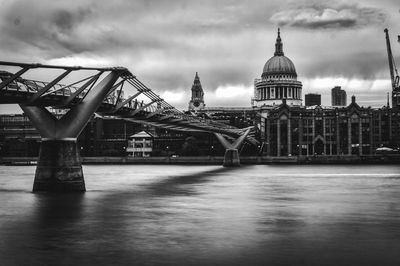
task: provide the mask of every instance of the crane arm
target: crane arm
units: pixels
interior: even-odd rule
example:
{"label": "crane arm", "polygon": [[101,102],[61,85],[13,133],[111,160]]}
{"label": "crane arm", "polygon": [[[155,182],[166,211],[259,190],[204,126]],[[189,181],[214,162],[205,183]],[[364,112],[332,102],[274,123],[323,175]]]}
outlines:
{"label": "crane arm", "polygon": [[[396,80],[398,76],[395,78],[394,71],[395,69],[394,62],[392,54],[390,42],[388,30],[386,27],[384,31],[385,32],[386,42],[388,57],[389,66],[391,79],[392,87],[393,91],[395,89],[396,85]],[[396,71],[397,73],[397,68]]]}

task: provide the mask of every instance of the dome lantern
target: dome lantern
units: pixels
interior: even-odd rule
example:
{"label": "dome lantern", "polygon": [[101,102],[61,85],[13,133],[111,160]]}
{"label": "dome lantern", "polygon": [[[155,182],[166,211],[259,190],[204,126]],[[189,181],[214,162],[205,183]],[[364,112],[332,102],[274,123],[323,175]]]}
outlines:
{"label": "dome lantern", "polygon": [[274,56],[284,56],[283,50],[283,46],[280,35],[280,30],[278,27],[278,35],[277,37],[275,46],[276,50],[275,51]]}

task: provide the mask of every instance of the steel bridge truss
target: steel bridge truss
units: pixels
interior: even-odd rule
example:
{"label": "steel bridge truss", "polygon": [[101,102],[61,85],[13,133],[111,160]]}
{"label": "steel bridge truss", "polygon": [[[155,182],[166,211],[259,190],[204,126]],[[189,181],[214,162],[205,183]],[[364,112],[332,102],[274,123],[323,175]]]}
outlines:
{"label": "steel bridge truss", "polygon": [[[30,109],[42,110],[49,106],[58,113],[65,115],[58,120],[65,121],[72,116],[70,112],[90,98],[93,105],[89,112],[80,112],[80,116],[86,113],[87,121],[94,112],[101,116],[106,116],[159,127],[182,131],[192,131],[216,133],[222,134],[226,137],[235,139],[243,135],[247,130],[237,128],[211,120],[183,113],[168,103],[139,80],[128,69],[121,67],[107,68],[62,66],[6,62],[0,61],[0,65],[12,69],[8,71],[0,71],[0,104],[11,103],[18,103],[26,113]],[[22,77],[30,72],[47,69],[63,71],[50,81],[40,81]],[[246,141],[257,146],[257,141],[248,135]],[[94,95],[102,96],[97,101],[93,102]],[[63,137],[75,137],[79,136],[80,131],[72,135]],[[61,82],[69,77],[69,83],[63,85]],[[98,85],[106,80],[108,80],[107,84]],[[126,96],[130,92],[133,96]],[[108,77],[102,79],[107,73]],[[140,101],[139,97],[146,99]],[[14,68],[20,68],[17,72]]]}

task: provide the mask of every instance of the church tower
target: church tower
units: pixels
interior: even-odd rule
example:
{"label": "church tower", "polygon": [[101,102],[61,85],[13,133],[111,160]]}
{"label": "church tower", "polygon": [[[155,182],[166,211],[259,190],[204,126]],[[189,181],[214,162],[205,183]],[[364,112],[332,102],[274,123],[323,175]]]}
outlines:
{"label": "church tower", "polygon": [[204,109],[205,106],[204,101],[204,94],[200,80],[198,76],[198,73],[196,72],[195,78],[191,89],[192,93],[191,99],[189,102],[189,111],[194,111]]}

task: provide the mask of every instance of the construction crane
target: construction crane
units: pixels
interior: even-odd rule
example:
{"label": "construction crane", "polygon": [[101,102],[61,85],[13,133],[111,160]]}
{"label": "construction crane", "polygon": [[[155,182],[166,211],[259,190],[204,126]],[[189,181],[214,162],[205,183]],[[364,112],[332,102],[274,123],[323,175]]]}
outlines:
{"label": "construction crane", "polygon": [[392,53],[391,48],[388,30],[386,27],[384,30],[386,37],[386,41],[388,57],[389,66],[391,79],[392,89],[392,107],[400,106],[400,95],[399,76],[395,63]]}

